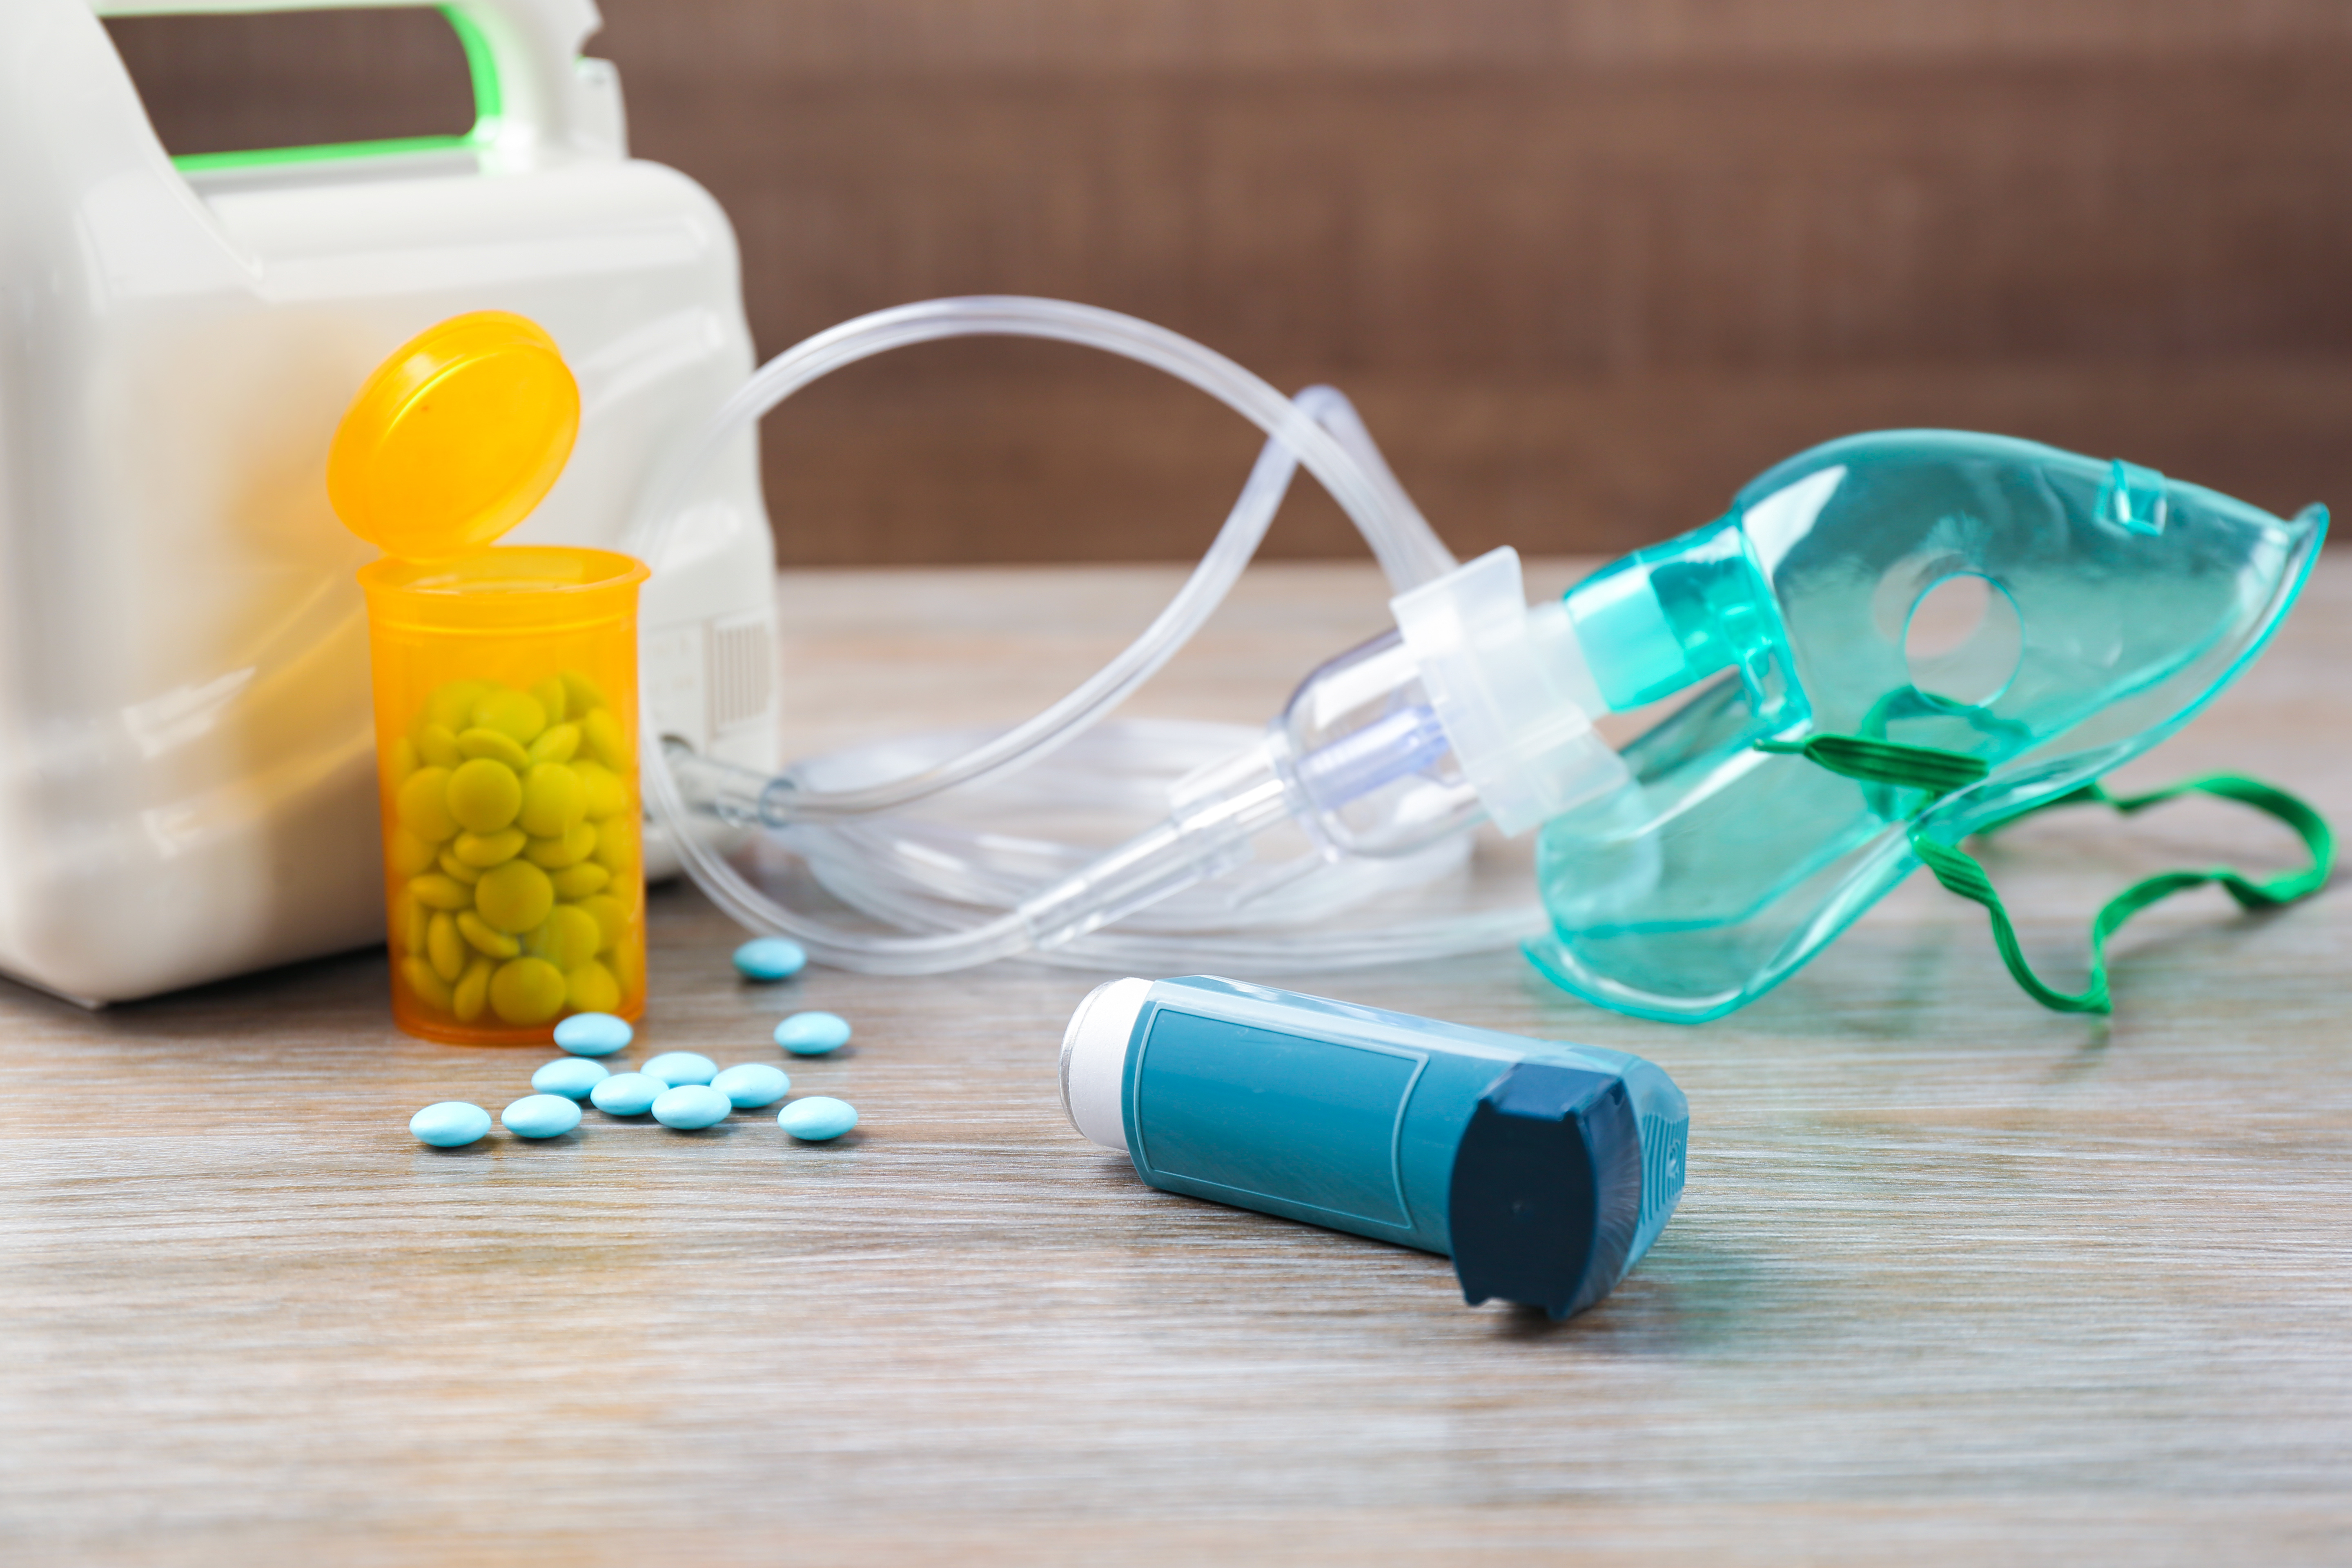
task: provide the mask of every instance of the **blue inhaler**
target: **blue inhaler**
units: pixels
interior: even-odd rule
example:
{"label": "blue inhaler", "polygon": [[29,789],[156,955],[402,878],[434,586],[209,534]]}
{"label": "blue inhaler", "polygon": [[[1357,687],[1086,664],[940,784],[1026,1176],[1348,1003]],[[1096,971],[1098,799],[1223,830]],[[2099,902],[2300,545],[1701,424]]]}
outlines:
{"label": "blue inhaler", "polygon": [[1063,1102],[1075,1128],[1096,1144],[1129,1154],[1141,1180],[1157,1187],[1452,1257],[1467,1302],[1498,1299],[1540,1307],[1559,1321],[1598,1302],[1646,1251],[1671,1215],[1682,1188],[1689,1113],[1684,1096],[1663,1069],[1630,1053],[1538,1041],[1213,977],[1128,978],[1098,985],[1072,1015],[1060,1057]]}

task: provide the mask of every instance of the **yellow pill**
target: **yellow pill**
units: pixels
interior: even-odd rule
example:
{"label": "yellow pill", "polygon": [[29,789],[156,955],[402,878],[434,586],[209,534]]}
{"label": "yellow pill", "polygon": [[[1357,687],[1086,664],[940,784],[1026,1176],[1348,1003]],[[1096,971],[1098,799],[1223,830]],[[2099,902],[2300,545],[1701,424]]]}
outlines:
{"label": "yellow pill", "polygon": [[528,946],[535,955],[543,957],[567,972],[593,957],[604,944],[600,923],[589,913],[573,905],[558,904],[542,925],[534,931]]}
{"label": "yellow pill", "polygon": [[475,704],[481,696],[492,689],[491,683],[477,679],[462,679],[442,686],[426,701],[425,709],[425,722],[438,725],[454,734],[470,725]]}
{"label": "yellow pill", "polygon": [[494,834],[460,833],[452,846],[452,851],[459,860],[472,867],[487,869],[513,858],[520,853],[528,841],[525,834],[519,828],[510,827]]}
{"label": "yellow pill", "polygon": [[530,764],[530,754],[513,739],[499,731],[476,726],[457,736],[456,748],[464,759],[490,757],[519,772]]}
{"label": "yellow pill", "polygon": [[613,948],[627,931],[630,924],[630,910],[622,901],[607,894],[598,894],[582,900],[578,907],[596,920],[600,930],[599,952]]}
{"label": "yellow pill", "polygon": [[595,761],[581,761],[572,764],[574,773],[581,780],[586,794],[588,815],[592,820],[600,820],[626,811],[630,805],[627,787],[619,775]]}
{"label": "yellow pill", "polygon": [[509,933],[528,932],[544,922],[554,904],[554,890],[546,872],[524,859],[512,859],[487,872],[474,889],[473,906],[484,921],[496,929]]}
{"label": "yellow pill", "polygon": [[424,957],[415,956],[404,960],[401,965],[401,973],[413,995],[433,1008],[444,1011],[449,1010],[452,999],[449,986],[442,981]]}
{"label": "yellow pill", "polygon": [[[458,826],[477,834],[493,834],[509,827],[520,809],[522,786],[514,770],[493,759],[478,757],[446,774],[446,814]],[[417,777],[428,777],[437,770],[427,770]]]}
{"label": "yellow pill", "polygon": [[622,995],[621,986],[613,973],[603,963],[590,959],[568,971],[565,978],[568,1005],[576,1012],[611,1013],[620,1005]]}
{"label": "yellow pill", "polygon": [[626,737],[619,722],[608,709],[597,708],[585,713],[579,721],[583,739],[592,755],[610,767],[625,770],[629,765],[630,753]]}
{"label": "yellow pill", "polygon": [[464,975],[453,989],[452,1010],[460,1022],[471,1023],[478,1019],[488,1005],[488,990],[495,966],[488,957],[476,956]]}
{"label": "yellow pill", "polygon": [[604,867],[590,860],[553,872],[551,879],[560,899],[575,900],[598,892],[611,880],[611,873]]}
{"label": "yellow pill", "polygon": [[405,779],[395,796],[396,815],[402,826],[428,844],[438,844],[451,837],[459,826],[449,812],[446,793],[452,774],[447,769],[427,765]]}
{"label": "yellow pill", "polygon": [[469,954],[454,921],[447,912],[436,912],[431,918],[428,928],[426,952],[434,971],[443,981],[453,984],[462,977]]}
{"label": "yellow pill", "polygon": [[605,700],[598,685],[583,673],[574,670],[567,670],[560,678],[567,694],[566,715],[575,718],[593,709],[605,705]]}
{"label": "yellow pill", "polygon": [[528,754],[531,761],[537,763],[562,763],[570,762],[581,744],[581,735],[577,724],[557,723],[552,725],[531,743]]}
{"label": "yellow pill", "polygon": [[409,740],[403,738],[394,742],[385,761],[385,772],[394,789],[422,764],[415,745]]}
{"label": "yellow pill", "polygon": [[569,710],[568,696],[560,676],[535,684],[530,689],[530,694],[541,705],[549,725],[560,724],[565,718]]}
{"label": "yellow pill", "polygon": [[498,687],[482,696],[474,706],[473,724],[502,732],[517,742],[525,746],[547,727],[547,713],[536,699],[522,691]]}
{"label": "yellow pill", "polygon": [[395,826],[388,837],[386,847],[387,859],[395,872],[404,877],[420,874],[434,865],[436,854],[436,847],[404,827]]}
{"label": "yellow pill", "polygon": [[430,909],[453,911],[467,907],[474,902],[474,890],[446,875],[432,873],[413,879],[408,885],[409,891],[419,902]]}
{"label": "yellow pill", "polygon": [[423,952],[426,946],[431,911],[404,889],[397,899],[392,933],[396,945],[395,957]]}
{"label": "yellow pill", "polygon": [[518,940],[491,927],[471,910],[457,912],[456,919],[457,928],[467,942],[480,952],[491,958],[502,960],[518,956],[521,951],[521,944]]}
{"label": "yellow pill", "polygon": [[518,822],[528,834],[539,837],[561,837],[586,818],[585,788],[572,769],[555,762],[534,764],[523,778],[523,798]]}
{"label": "yellow pill", "polygon": [[441,872],[469,888],[478,883],[483,872],[483,868],[469,865],[460,859],[450,850],[445,849],[439,852],[437,865]]}
{"label": "yellow pill", "polygon": [[617,816],[599,825],[595,859],[613,872],[617,880],[634,875],[640,864],[639,825],[635,819]]}
{"label": "yellow pill", "polygon": [[458,748],[455,733],[445,726],[428,723],[419,729],[416,746],[421,759],[425,764],[446,768],[454,768],[466,759]]}
{"label": "yellow pill", "polygon": [[488,990],[491,1006],[502,1020],[519,1026],[535,1025],[551,1019],[563,1007],[566,992],[564,974],[544,960],[522,956],[499,965],[491,976]]}
{"label": "yellow pill", "polygon": [[642,996],[644,990],[644,955],[640,944],[629,942],[618,946],[610,956],[608,962],[621,990],[623,997]]}
{"label": "yellow pill", "polygon": [[642,876],[615,876],[604,891],[604,896],[611,897],[634,918],[642,905],[644,887]]}
{"label": "yellow pill", "polygon": [[583,822],[573,825],[561,838],[532,839],[525,851],[525,857],[533,863],[552,870],[578,864],[595,851],[598,842],[598,829],[591,824]]}

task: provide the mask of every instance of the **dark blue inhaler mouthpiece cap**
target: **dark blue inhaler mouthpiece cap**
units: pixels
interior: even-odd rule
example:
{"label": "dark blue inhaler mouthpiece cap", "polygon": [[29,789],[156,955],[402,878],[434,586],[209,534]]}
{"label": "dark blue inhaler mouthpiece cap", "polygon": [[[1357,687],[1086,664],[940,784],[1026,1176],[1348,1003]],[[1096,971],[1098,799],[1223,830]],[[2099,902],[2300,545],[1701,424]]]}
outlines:
{"label": "dark blue inhaler mouthpiece cap", "polygon": [[1512,1067],[1481,1096],[1455,1155],[1448,1200],[1452,1255],[1466,1301],[1475,1306],[1492,1298],[1541,1307],[1557,1321],[1601,1300],[1625,1272],[1643,1207],[1643,1158],[1635,1114],[1622,1077],[1531,1060]]}

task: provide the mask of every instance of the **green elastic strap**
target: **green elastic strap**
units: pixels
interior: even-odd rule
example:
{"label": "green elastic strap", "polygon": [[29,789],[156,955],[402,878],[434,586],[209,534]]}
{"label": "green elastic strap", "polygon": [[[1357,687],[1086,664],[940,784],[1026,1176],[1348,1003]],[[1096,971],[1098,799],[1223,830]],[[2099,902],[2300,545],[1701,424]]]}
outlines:
{"label": "green elastic strap", "polygon": [[[1947,889],[1986,907],[1998,950],[2016,983],[2046,1007],[2062,1012],[2108,1014],[2112,1009],[2105,952],[2107,939],[2136,913],[2176,893],[2219,882],[2244,910],[2267,909],[2300,900],[2324,887],[2332,870],[2335,847],[2331,826],[2314,807],[2283,789],[2238,775],[2221,773],[2143,794],[2115,797],[2095,783],[2023,810],[1982,830],[1989,834],[2035,812],[2074,805],[2105,804],[2127,816],[2185,795],[2199,794],[2238,802],[2270,815],[2297,833],[2312,858],[2309,867],[2257,881],[2231,868],[2159,873],[2125,889],[2099,910],[2090,931],[2089,983],[2081,994],[2062,993],[2041,981],[2026,961],[2007,910],[1982,866],[1961,848],[1937,841],[1915,825],[1908,834],[1910,847]],[[1930,792],[1914,817],[1951,791],[1983,779],[1988,770],[1982,760],[1942,749],[1825,733],[1801,742],[1759,742],[1758,750],[1802,756],[1831,771],[1871,785],[1898,785]]]}
{"label": "green elastic strap", "polygon": [[1983,780],[1990,769],[1980,758],[1940,749],[1852,735],[1822,733],[1800,742],[1763,741],[1756,742],[1756,750],[1774,753],[1801,755],[1832,772],[1868,784],[1916,788],[1928,792],[1928,804],[1956,790]]}

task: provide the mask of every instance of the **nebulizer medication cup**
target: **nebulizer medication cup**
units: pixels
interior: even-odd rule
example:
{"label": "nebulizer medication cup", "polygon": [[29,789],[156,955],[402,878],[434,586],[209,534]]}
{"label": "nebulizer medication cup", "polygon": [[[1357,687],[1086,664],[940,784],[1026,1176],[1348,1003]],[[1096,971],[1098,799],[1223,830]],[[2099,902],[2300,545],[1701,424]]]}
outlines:
{"label": "nebulizer medication cup", "polygon": [[388,552],[359,574],[368,612],[394,1020],[408,1034],[471,1046],[548,1043],[557,1020],[574,1012],[640,1016],[646,984],[642,820],[638,763],[637,595],[649,571],[631,555],[562,546],[486,547],[533,508],[560,474],[578,424],[578,392],[552,342],[531,322],[494,311],[444,321],[397,351],[359,393],[336,436],[329,490],[348,526]]}

